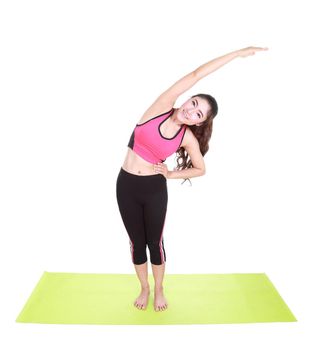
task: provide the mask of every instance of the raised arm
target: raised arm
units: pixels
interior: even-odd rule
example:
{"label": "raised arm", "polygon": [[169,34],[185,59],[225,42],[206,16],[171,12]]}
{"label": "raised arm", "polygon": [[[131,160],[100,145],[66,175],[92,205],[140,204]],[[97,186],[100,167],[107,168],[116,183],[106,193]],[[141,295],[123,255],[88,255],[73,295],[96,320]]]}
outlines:
{"label": "raised arm", "polygon": [[244,57],[255,54],[255,52],[259,51],[268,50],[268,48],[252,47],[248,47],[246,48],[234,51],[214,59],[200,66],[190,73],[186,75],[175,83],[158,97],[155,103],[161,103],[165,105],[173,105],[178,97],[193,86],[197,82],[201,79],[208,75],[232,60],[237,57]]}

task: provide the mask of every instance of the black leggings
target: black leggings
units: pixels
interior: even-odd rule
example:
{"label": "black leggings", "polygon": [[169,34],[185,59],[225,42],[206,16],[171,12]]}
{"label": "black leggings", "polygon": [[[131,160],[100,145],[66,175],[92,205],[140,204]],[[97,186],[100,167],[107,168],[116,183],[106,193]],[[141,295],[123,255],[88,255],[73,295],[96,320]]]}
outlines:
{"label": "black leggings", "polygon": [[162,265],[166,260],[163,238],[163,231],[167,208],[168,197],[167,184],[167,180],[162,174],[150,175],[143,175],[139,176],[128,172],[121,167],[116,184],[116,195],[120,213],[129,237],[130,249],[133,264],[142,264],[147,261],[146,244],[150,252],[150,260],[153,265]]}

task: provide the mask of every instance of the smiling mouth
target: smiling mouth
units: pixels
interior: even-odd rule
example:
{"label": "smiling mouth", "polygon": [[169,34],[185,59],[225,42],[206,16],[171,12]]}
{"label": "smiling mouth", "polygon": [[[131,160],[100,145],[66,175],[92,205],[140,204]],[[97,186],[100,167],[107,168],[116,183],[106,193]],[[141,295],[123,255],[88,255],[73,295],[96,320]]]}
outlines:
{"label": "smiling mouth", "polygon": [[183,110],[184,115],[186,119],[188,119],[187,114],[185,110]]}

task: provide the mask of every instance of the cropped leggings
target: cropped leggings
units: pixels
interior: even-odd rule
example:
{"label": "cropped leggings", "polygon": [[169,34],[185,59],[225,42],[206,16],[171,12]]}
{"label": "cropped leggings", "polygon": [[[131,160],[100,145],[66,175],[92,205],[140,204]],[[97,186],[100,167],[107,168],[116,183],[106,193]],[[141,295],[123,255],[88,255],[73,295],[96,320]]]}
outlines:
{"label": "cropped leggings", "polygon": [[163,237],[163,232],[167,208],[168,197],[167,186],[167,180],[162,174],[150,175],[137,175],[129,173],[121,167],[116,183],[116,194],[119,210],[125,227],[129,237],[130,250],[133,264],[144,264],[147,260],[146,247],[147,245],[150,253],[150,260],[153,265],[162,265],[166,260]]}

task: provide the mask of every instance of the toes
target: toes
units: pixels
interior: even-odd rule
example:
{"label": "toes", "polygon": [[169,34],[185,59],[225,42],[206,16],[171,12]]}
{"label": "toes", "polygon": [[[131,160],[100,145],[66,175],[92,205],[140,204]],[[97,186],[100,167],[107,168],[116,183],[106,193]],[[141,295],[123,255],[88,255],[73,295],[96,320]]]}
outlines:
{"label": "toes", "polygon": [[167,304],[165,304],[159,307],[161,312],[162,311],[163,311],[167,309]]}
{"label": "toes", "polygon": [[163,311],[167,309],[168,308],[168,304],[166,303],[162,305],[160,305],[154,304],[154,307],[155,311]]}
{"label": "toes", "polygon": [[134,306],[141,310],[145,310],[146,306],[143,304],[137,303],[139,302],[134,302]]}
{"label": "toes", "polygon": [[136,299],[133,304],[134,306],[140,310],[145,310],[147,306],[146,304],[138,302]]}
{"label": "toes", "polygon": [[168,305],[160,305],[162,306],[157,306],[155,307],[155,311],[162,311],[166,310],[167,306]]}

